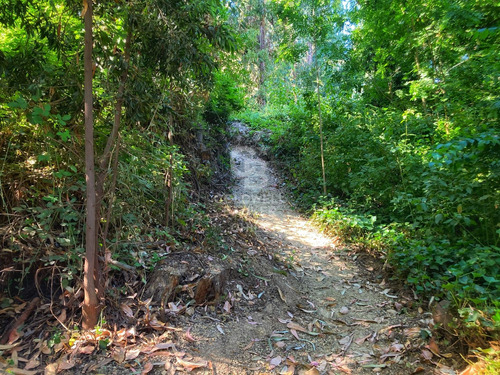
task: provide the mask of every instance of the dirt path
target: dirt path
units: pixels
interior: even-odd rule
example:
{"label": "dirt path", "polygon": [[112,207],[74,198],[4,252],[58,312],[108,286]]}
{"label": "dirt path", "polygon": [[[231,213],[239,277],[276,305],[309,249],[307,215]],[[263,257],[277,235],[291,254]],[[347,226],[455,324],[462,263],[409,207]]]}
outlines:
{"label": "dirt path", "polygon": [[[152,284],[155,290],[172,292],[168,273],[180,269],[192,267],[192,272],[183,276],[188,281],[173,299],[168,300],[168,309],[143,301],[124,310],[125,300],[119,307],[130,318],[135,310],[138,321],[115,332],[112,347],[101,351],[95,349],[95,344],[82,343],[80,348],[66,354],[50,367],[70,369],[64,373],[177,375],[188,372],[204,375],[256,375],[271,374],[294,375],[370,374],[377,372],[390,375],[423,374],[457,374],[451,368],[441,365],[449,355],[431,339],[432,314],[424,312],[412,296],[399,295],[385,283],[379,265],[360,262],[363,254],[325,236],[313,225],[291,209],[272,170],[253,148],[235,145],[231,153],[232,170],[237,181],[228,203],[212,211],[212,226],[222,234],[215,249],[191,249],[170,254],[165,260],[173,267],[167,272],[161,267],[155,271],[158,280],[166,280],[167,287]],[[196,272],[198,261],[203,258],[209,264],[216,263],[224,269],[226,283],[223,295],[211,302],[194,305],[191,282],[208,270]],[[80,355],[75,363],[71,358],[79,353],[93,353],[91,357]]]}
{"label": "dirt path", "polygon": [[[244,146],[235,146],[231,151],[233,173],[238,180],[233,192],[236,206],[251,211],[256,229],[255,234],[261,246],[247,249],[249,277],[245,285],[237,281],[231,283],[226,305],[226,314],[211,322],[194,320],[191,333],[202,341],[195,346],[198,356],[212,361],[216,374],[334,374],[341,373],[364,374],[382,371],[387,374],[433,373],[422,357],[423,338],[429,325],[429,314],[409,313],[409,306],[414,302],[409,298],[395,295],[380,278],[377,283],[368,270],[360,270],[352,260],[352,253],[322,233],[290,208],[279,186],[279,182],[265,161],[259,158],[255,150]],[[271,266],[276,259],[287,266],[287,271]],[[426,355],[434,356],[427,350]]]}

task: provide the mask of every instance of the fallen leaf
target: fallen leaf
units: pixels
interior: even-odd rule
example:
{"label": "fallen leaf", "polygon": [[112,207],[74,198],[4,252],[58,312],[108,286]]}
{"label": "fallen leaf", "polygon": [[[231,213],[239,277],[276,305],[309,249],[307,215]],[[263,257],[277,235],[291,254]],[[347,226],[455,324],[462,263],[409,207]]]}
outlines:
{"label": "fallen leaf", "polygon": [[272,358],[269,363],[270,363],[270,369],[273,369],[281,364],[282,360],[283,360],[280,355],[276,357]]}
{"label": "fallen leaf", "polygon": [[35,368],[39,366],[40,366],[40,361],[37,359],[33,359],[32,357],[27,363],[25,367],[25,370],[30,370]]}
{"label": "fallen leaf", "polygon": [[79,347],[77,352],[79,353],[86,354],[88,355],[93,353],[95,349],[96,348],[92,345],[86,345],[88,346]]}
{"label": "fallen leaf", "polygon": [[287,326],[289,329],[293,329],[297,331],[300,331],[306,333],[308,332],[307,329],[294,322],[289,322],[287,325]]}
{"label": "fallen leaf", "polygon": [[113,351],[111,356],[113,360],[114,360],[119,363],[121,363],[125,361],[126,352],[124,348],[115,347]]}
{"label": "fallen leaf", "polygon": [[150,372],[153,368],[153,364],[151,362],[147,362],[144,366],[143,371],[142,369],[141,375],[144,375]]}
{"label": "fallen leaf", "polygon": [[433,354],[438,356],[440,355],[440,351],[438,346],[434,339],[435,338],[431,338],[427,346],[426,346]]}
{"label": "fallen leaf", "polygon": [[307,375],[320,375],[320,371],[317,368],[313,367],[308,370],[300,374]]}
{"label": "fallen leaf", "polygon": [[226,300],[226,301],[223,308],[226,313],[230,313],[230,311],[232,307],[230,303],[228,303],[230,302]]}
{"label": "fallen leaf", "polygon": [[176,371],[176,366],[174,366],[174,364],[168,361],[166,361],[164,366],[166,371],[166,374],[169,375],[174,375]]}
{"label": "fallen leaf", "polygon": [[298,340],[300,340],[300,339],[296,330],[292,329],[290,329],[290,333]]}
{"label": "fallen leaf", "polygon": [[286,303],[286,301],[285,297],[283,293],[279,287],[277,287],[279,295],[282,301]]}
{"label": "fallen leaf", "polygon": [[19,345],[21,343],[16,343],[18,344],[1,345],[0,346],[0,350],[8,350],[13,348]]}
{"label": "fallen leaf", "polygon": [[426,371],[424,370],[426,369],[422,367],[418,367],[413,371],[412,375],[415,374],[422,372]]}
{"label": "fallen leaf", "polygon": [[394,343],[393,345],[392,343],[390,350],[393,352],[400,352],[403,348],[404,350],[404,345],[399,343]]}
{"label": "fallen leaf", "polygon": [[295,366],[292,364],[283,369],[280,373],[280,375],[294,375],[295,371]]}
{"label": "fallen leaf", "polygon": [[22,335],[18,330],[19,329],[14,329],[10,334],[8,338],[8,344],[11,344],[18,340]]}
{"label": "fallen leaf", "polygon": [[183,367],[189,371],[191,371],[198,368],[206,367],[208,366],[208,362],[207,361],[193,362],[185,361],[180,358],[177,358],[177,363],[178,363],[183,366]]}
{"label": "fallen leaf", "polygon": [[66,355],[60,362],[57,370],[58,372],[64,370],[68,370],[72,368],[76,365],[76,363],[73,359],[68,356],[70,355]]}
{"label": "fallen leaf", "polygon": [[217,324],[216,327],[219,332],[224,335],[225,335],[225,333],[222,328],[220,324]]}
{"label": "fallen leaf", "polygon": [[254,344],[255,341],[253,339],[249,344],[244,347],[243,350],[246,351],[250,349]]}
{"label": "fallen leaf", "polygon": [[127,350],[125,358],[126,361],[133,360],[138,357],[140,353],[140,349],[139,348],[135,348],[133,349]]}
{"label": "fallen leaf", "polygon": [[341,345],[345,345],[349,343],[351,339],[351,335],[348,335],[339,340],[339,344]]}
{"label": "fallen leaf", "polygon": [[46,366],[44,371],[44,375],[56,375],[57,373],[58,363],[56,362],[54,363],[52,363]]}
{"label": "fallen leaf", "polygon": [[122,303],[121,306],[122,311],[126,314],[125,315],[131,318],[133,318],[134,317],[132,309],[126,304]]}
{"label": "fallen leaf", "polygon": [[414,327],[410,328],[404,329],[404,335],[414,339],[419,337],[420,335],[421,328],[419,327]]}
{"label": "fallen leaf", "polygon": [[364,342],[365,341],[371,337],[372,335],[372,333],[370,333],[370,334],[364,337],[359,338],[355,340],[355,343],[359,345],[363,344]]}
{"label": "fallen leaf", "polygon": [[60,323],[64,323],[66,321],[67,317],[67,310],[65,309],[63,309],[58,317],[59,318],[57,318]]}
{"label": "fallen leaf", "polygon": [[433,355],[429,350],[423,349],[421,355],[424,360],[431,361],[433,356]]}
{"label": "fallen leaf", "polygon": [[185,341],[192,342],[196,342],[196,340],[190,333],[190,331],[191,327],[189,327],[186,332],[185,331],[184,338],[187,340]]}

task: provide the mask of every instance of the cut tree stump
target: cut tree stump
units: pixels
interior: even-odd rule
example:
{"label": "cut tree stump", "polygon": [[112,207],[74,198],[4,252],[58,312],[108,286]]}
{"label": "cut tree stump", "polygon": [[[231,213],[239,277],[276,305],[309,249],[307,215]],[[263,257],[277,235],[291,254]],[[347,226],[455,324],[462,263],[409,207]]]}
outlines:
{"label": "cut tree stump", "polygon": [[231,270],[228,265],[224,265],[218,260],[203,254],[198,254],[183,252],[181,253],[171,253],[156,266],[146,287],[145,294],[146,299],[152,297],[153,301],[160,304],[164,307],[178,295],[182,293],[188,293],[190,298],[194,299],[197,304],[201,304],[217,300],[224,291],[227,281],[230,277]]}

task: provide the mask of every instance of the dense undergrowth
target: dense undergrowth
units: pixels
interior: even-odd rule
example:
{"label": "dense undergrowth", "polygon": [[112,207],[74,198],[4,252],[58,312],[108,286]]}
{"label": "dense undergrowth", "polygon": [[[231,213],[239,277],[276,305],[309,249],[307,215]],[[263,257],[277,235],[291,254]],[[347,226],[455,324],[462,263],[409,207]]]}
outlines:
{"label": "dense undergrowth", "polygon": [[[101,191],[98,229],[99,257],[106,265],[105,282],[120,279],[120,267],[136,268],[145,283],[148,274],[162,256],[183,246],[210,245],[211,235],[199,235],[209,226],[205,208],[207,193],[227,178],[229,165],[226,123],[230,110],[242,108],[237,101],[228,99],[236,89],[229,69],[224,73],[217,53],[230,59],[235,40],[218,1],[201,2],[197,7],[157,1],[129,3],[104,2],[95,5],[93,94],[97,184]],[[0,258],[0,302],[7,305],[15,298],[29,299],[38,294],[48,299],[65,290],[76,291],[81,286],[85,243],[85,169],[83,115],[83,28],[79,5],[67,1],[45,2],[27,1],[8,5],[0,18]],[[116,122],[119,126],[116,139],[110,142]],[[167,21],[159,14],[170,14]],[[103,261],[106,256],[115,262]]]}
{"label": "dense undergrowth", "polygon": [[[264,89],[269,97],[266,106],[253,106],[233,117],[247,124],[255,131],[263,131],[265,147],[284,167],[297,202],[323,227],[349,241],[362,244],[383,254],[397,278],[403,278],[414,291],[425,299],[448,299],[461,319],[456,320],[466,336],[474,332],[475,345],[487,346],[486,341],[498,337],[500,330],[500,155],[499,110],[500,86],[497,78],[500,62],[493,51],[500,41],[497,27],[491,27],[493,4],[453,4],[441,0],[424,11],[415,3],[402,6],[387,2],[377,10],[362,6],[342,14],[352,22],[360,22],[352,33],[323,31],[315,19],[315,30],[305,28],[299,35],[310,43],[316,41],[316,54],[312,61],[285,58],[276,63]],[[277,11],[283,22],[299,16],[285,6]],[[324,157],[327,196],[322,191],[321,157]],[[389,24],[379,21],[384,18],[398,20]],[[294,76],[295,80],[283,79],[283,73]],[[436,37],[439,49],[433,48]],[[448,35],[442,40],[439,33]]]}

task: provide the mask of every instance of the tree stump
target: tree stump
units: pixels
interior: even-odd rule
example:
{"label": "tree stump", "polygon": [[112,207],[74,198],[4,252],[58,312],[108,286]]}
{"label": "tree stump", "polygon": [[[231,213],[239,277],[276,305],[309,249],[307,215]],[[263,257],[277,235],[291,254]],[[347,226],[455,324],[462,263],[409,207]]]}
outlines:
{"label": "tree stump", "polygon": [[164,306],[170,301],[174,300],[179,294],[186,293],[199,304],[213,301],[218,299],[223,292],[230,275],[230,269],[226,267],[219,261],[204,254],[184,253],[171,253],[167,257],[157,264],[147,285],[145,293],[146,298],[152,297],[153,301]]}

